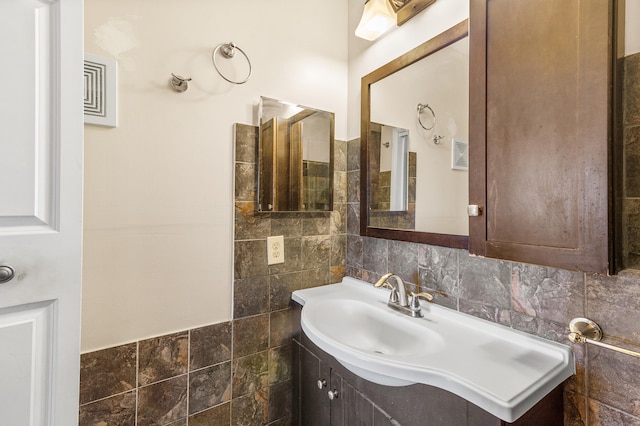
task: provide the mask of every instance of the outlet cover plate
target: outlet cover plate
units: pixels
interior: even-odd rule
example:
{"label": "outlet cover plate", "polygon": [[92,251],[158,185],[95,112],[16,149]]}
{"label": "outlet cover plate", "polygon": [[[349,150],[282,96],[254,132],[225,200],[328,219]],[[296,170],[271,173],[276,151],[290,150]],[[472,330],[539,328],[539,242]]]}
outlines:
{"label": "outlet cover plate", "polygon": [[267,238],[267,265],[279,264],[284,263],[284,241],[283,236],[272,236]]}

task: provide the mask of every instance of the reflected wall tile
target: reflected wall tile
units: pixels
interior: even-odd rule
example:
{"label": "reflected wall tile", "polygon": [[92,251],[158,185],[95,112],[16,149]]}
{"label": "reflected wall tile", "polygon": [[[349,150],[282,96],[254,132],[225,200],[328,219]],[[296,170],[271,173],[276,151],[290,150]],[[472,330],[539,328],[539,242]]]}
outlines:
{"label": "reflected wall tile", "polygon": [[623,205],[623,233],[625,241],[623,242],[624,246],[623,257],[624,264],[629,268],[634,269],[640,269],[640,198],[625,198]]}
{"label": "reflected wall tile", "polygon": [[640,364],[637,359],[630,356],[594,346],[587,347],[589,369],[588,374],[588,397],[635,416],[640,417]]}
{"label": "reflected wall tile", "polygon": [[233,323],[233,359],[262,351],[268,349],[269,329],[269,315],[265,314],[252,317],[234,320]]}
{"label": "reflected wall tile", "polygon": [[347,202],[347,172],[334,172],[334,187],[333,200],[334,204],[338,203],[342,204]]}
{"label": "reflected wall tile", "polygon": [[135,390],[80,406],[79,417],[79,426],[91,426],[105,424],[123,426],[135,426],[136,408],[136,391]]}
{"label": "reflected wall tile", "polygon": [[222,363],[193,372],[189,375],[189,414],[194,414],[230,400],[231,394],[231,361]]}
{"label": "reflected wall tile", "polygon": [[188,422],[189,426],[229,426],[231,419],[231,402],[227,402],[189,417]]}
{"label": "reflected wall tile", "polygon": [[391,272],[388,267],[389,249],[389,241],[384,239],[365,237],[363,240],[363,269],[370,271],[375,272],[381,275]]}
{"label": "reflected wall tile", "polygon": [[360,170],[347,172],[347,202],[352,203],[360,203]]}
{"label": "reflected wall tile", "polygon": [[584,273],[574,272],[540,266],[520,264],[513,264],[511,288],[512,296],[512,309],[527,315],[559,323],[568,324],[572,318],[584,316],[584,300],[585,288]]}
{"label": "reflected wall tile", "polygon": [[231,322],[224,322],[190,330],[190,371],[220,363],[231,359]]}
{"label": "reflected wall tile", "polygon": [[455,298],[459,295],[458,280],[458,254],[459,250],[449,248],[426,245],[420,245],[418,250],[419,282],[421,290],[428,291],[431,289],[442,291]]}
{"label": "reflected wall tile", "polygon": [[389,254],[388,263],[388,272],[391,272],[401,277],[405,282],[417,284],[419,280],[418,269],[418,253],[419,245],[415,243],[400,241],[396,241],[390,240],[388,243],[388,250]]}
{"label": "reflected wall tile", "polygon": [[258,131],[256,126],[237,123],[234,124],[235,135],[235,162],[256,163],[257,161]]}
{"label": "reflected wall tile", "polygon": [[137,360],[137,343],[132,343],[107,349],[81,354],[80,377],[80,403],[83,404],[133,389],[137,386],[136,378]]}
{"label": "reflected wall tile", "polygon": [[259,276],[234,280],[234,309],[233,314],[235,319],[246,317],[268,312],[269,306],[269,296],[270,276]]}
{"label": "reflected wall tile", "polygon": [[183,418],[187,416],[187,374],[174,378],[139,388],[137,426],[157,425],[165,425]]}
{"label": "reflected wall tile", "polygon": [[342,140],[334,140],[334,171],[347,171],[347,142]]}
{"label": "reflected wall tile", "polygon": [[266,250],[266,240],[263,239],[259,240],[254,240],[236,241],[234,245],[234,262],[235,278],[237,279],[264,275],[268,275],[269,269],[266,261],[267,257]]}
{"label": "reflected wall tile", "polygon": [[625,79],[624,112],[625,118],[624,122],[626,126],[635,125],[640,125],[640,78],[637,77],[640,75],[640,53],[635,53],[624,58],[625,66]]}
{"label": "reflected wall tile", "polygon": [[586,315],[602,327],[606,335],[640,344],[640,297],[640,271],[628,270],[620,272],[617,276],[607,277],[588,273],[586,278],[587,288],[587,306]]}
{"label": "reflected wall tile", "polygon": [[353,139],[347,142],[347,171],[351,171],[360,170],[360,138],[356,138],[358,139]]}
{"label": "reflected wall tile", "polygon": [[625,196],[629,198],[640,196],[640,122],[638,126],[628,127],[624,129],[624,170]]}
{"label": "reflected wall tile", "polygon": [[505,310],[511,309],[511,265],[507,262],[468,256],[459,256],[459,274],[460,298],[470,301],[474,301]]}
{"label": "reflected wall tile", "polygon": [[140,341],[139,346],[139,363],[138,380],[140,385],[145,385],[183,374],[187,372],[188,364],[188,332],[182,332]]}
{"label": "reflected wall tile", "polygon": [[255,392],[255,390],[266,389],[268,385],[269,372],[268,365],[268,351],[264,351],[259,353],[240,358],[233,359],[233,374],[232,378],[233,386],[233,399],[249,393]]}

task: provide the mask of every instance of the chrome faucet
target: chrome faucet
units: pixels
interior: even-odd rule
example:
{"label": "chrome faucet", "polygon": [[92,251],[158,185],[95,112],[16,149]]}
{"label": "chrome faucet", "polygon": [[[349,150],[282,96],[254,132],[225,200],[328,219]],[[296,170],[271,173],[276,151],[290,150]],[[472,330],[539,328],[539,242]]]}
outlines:
{"label": "chrome faucet", "polygon": [[[387,273],[380,278],[374,285],[376,287],[386,287],[392,289],[389,297],[388,306],[393,309],[416,318],[423,317],[423,315],[419,299],[421,296],[431,303],[434,297],[430,293],[422,292],[415,293],[410,291],[410,298],[407,297],[407,291],[404,283],[400,277],[392,273]],[[394,278],[397,286],[395,286],[388,282],[389,278]]]}

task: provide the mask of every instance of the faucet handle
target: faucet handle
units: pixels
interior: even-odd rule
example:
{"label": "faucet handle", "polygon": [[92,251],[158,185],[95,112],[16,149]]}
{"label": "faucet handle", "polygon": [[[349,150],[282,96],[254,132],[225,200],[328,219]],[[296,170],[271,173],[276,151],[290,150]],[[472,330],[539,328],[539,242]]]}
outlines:
{"label": "faucet handle", "polygon": [[430,293],[424,292],[420,292],[416,293],[412,292],[409,294],[411,294],[412,300],[417,300],[421,297],[430,302],[433,301],[434,298],[432,294]]}
{"label": "faucet handle", "polygon": [[376,284],[376,288],[377,287],[389,288],[391,291],[389,295],[389,302],[392,303],[398,303],[399,301],[399,297],[398,290],[392,285],[385,281],[384,281],[379,284],[380,285]]}
{"label": "faucet handle", "polygon": [[433,296],[430,293],[422,292],[417,293],[411,292],[411,297],[409,303],[409,307],[412,311],[416,312],[420,312],[421,311],[421,307],[419,299],[421,297],[425,298],[426,300],[430,302],[433,300]]}

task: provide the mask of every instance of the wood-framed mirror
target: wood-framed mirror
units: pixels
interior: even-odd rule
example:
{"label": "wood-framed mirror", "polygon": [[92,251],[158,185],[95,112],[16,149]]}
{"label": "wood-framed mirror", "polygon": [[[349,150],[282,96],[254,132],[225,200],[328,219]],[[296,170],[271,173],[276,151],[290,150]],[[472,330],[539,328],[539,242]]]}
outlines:
{"label": "wood-framed mirror", "polygon": [[[414,242],[456,248],[467,249],[469,242],[466,209],[468,202],[468,172],[454,166],[456,141],[468,143],[468,20],[465,20],[361,78],[361,202],[360,235],[365,236]],[[381,164],[382,152],[393,145],[393,140],[381,140],[384,126],[408,130],[409,152],[404,173],[408,173],[408,204],[406,209],[388,209],[379,201],[387,196],[388,190],[382,187],[387,178]],[[424,67],[429,68],[433,74],[448,77],[452,74],[458,74],[458,82],[429,81]],[[421,213],[441,205],[445,210],[454,211],[457,217],[453,220],[450,213],[430,212],[430,218],[423,219]],[[445,94],[438,97],[433,93],[419,90],[431,84]],[[461,102],[455,108],[461,117],[454,117],[448,104],[459,98]],[[439,199],[428,191],[434,185],[439,186]],[[399,79],[404,87],[398,88],[388,83]],[[459,182],[451,189],[442,186],[449,181]],[[448,206],[452,194],[457,194],[454,205]],[[449,62],[455,62],[459,73],[451,69]],[[434,219],[441,224],[432,225]],[[434,176],[428,176],[438,170]]]}

